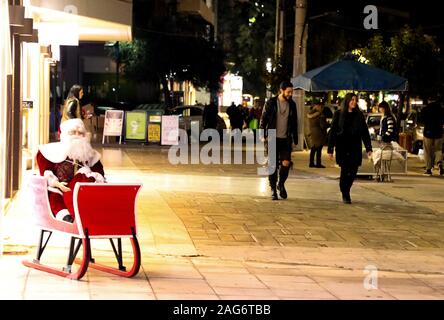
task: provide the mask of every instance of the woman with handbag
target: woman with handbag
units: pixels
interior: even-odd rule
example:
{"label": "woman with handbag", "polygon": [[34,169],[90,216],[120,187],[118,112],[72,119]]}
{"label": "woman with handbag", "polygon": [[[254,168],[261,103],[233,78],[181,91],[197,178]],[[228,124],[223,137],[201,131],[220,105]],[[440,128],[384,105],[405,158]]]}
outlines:
{"label": "woman with handbag", "polygon": [[80,100],[82,99],[83,95],[83,90],[82,86],[78,85],[73,85],[70,90],[67,98],[64,105],[62,113],[61,123],[67,120],[72,119],[78,118],[81,119],[83,118],[81,110]]}

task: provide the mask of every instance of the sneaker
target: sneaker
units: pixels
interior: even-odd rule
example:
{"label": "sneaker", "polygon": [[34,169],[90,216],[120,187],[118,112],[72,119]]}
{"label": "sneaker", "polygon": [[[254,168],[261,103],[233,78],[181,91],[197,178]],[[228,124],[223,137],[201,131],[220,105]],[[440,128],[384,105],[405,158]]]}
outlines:
{"label": "sneaker", "polygon": [[424,173],[424,175],[428,175],[431,176],[432,174],[432,170],[431,169],[427,169]]}

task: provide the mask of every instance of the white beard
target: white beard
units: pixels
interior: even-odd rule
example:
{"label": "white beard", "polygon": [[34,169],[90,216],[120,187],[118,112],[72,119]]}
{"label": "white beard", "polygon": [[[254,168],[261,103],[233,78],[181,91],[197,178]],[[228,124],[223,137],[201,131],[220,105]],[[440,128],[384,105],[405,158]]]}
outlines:
{"label": "white beard", "polygon": [[89,141],[88,137],[72,137],[68,136],[63,139],[62,143],[66,145],[66,154],[70,159],[79,161],[91,167],[93,164],[87,163],[92,160],[95,155],[95,151],[92,147]]}

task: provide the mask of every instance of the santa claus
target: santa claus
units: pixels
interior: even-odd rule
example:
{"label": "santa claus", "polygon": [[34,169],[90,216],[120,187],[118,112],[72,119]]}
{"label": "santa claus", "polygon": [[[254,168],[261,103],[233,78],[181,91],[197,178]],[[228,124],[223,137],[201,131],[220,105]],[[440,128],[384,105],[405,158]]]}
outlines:
{"label": "santa claus", "polygon": [[63,122],[60,126],[60,142],[51,143],[40,146],[36,158],[40,174],[46,178],[48,182],[48,188],[49,200],[52,212],[55,215],[56,219],[72,223],[74,221],[73,194],[74,187],[77,182],[105,182],[103,166],[100,161],[100,155],[97,151],[93,149],[90,143],[90,134],[87,132],[82,119],[71,119]]}

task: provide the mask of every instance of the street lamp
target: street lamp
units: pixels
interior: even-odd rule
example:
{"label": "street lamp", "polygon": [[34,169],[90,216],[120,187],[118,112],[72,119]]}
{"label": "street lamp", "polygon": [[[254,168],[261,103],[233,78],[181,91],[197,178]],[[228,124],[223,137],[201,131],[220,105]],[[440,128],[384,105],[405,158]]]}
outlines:
{"label": "street lamp", "polygon": [[268,73],[268,79],[266,85],[266,95],[267,101],[270,97],[271,99],[271,88],[270,77],[273,70],[272,68],[273,66],[271,58],[267,58],[267,60],[265,66]]}
{"label": "street lamp", "polygon": [[270,73],[272,72],[272,63],[271,58],[267,58],[266,67],[267,72]]}

